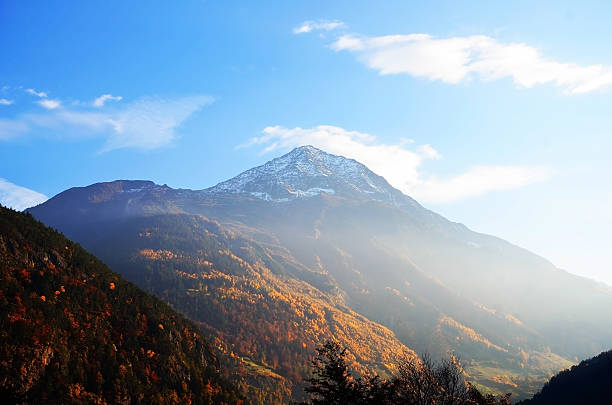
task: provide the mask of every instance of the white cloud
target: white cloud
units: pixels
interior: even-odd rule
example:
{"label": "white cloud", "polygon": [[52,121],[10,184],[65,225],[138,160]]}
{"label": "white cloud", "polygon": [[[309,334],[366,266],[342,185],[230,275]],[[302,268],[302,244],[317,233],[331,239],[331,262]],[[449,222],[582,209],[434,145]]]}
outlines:
{"label": "white cloud", "polygon": [[29,129],[28,125],[24,122],[19,120],[0,119],[0,140],[4,140],[12,138],[24,133],[26,133]]}
{"label": "white cloud", "polygon": [[442,156],[432,147],[428,144],[425,144],[418,147],[417,150],[420,154],[427,158],[431,159],[435,159],[437,160],[442,158]]}
{"label": "white cloud", "polygon": [[21,211],[25,209],[39,204],[47,200],[49,198],[42,194],[27,188],[16,185],[0,177],[0,204],[6,207]]}
{"label": "white cloud", "polygon": [[331,31],[346,26],[343,22],[336,20],[331,21],[325,20],[319,20],[315,21],[306,21],[301,24],[293,29],[293,33],[296,34],[309,33],[309,32],[318,30],[321,31]]}
{"label": "white cloud", "polygon": [[100,113],[87,111],[63,109],[44,114],[27,114],[22,116],[18,122],[26,123],[29,129],[35,128],[40,130],[51,129],[56,133],[60,133],[66,136],[85,136],[98,135],[111,130],[113,126],[113,120],[109,115]]}
{"label": "white cloud", "polygon": [[375,136],[334,126],[319,126],[312,128],[287,128],[279,126],[271,126],[263,129],[263,135],[252,139],[241,147],[258,145],[264,153],[279,150],[285,150],[304,145],[312,145],[325,151],[354,159],[364,164],[376,173],[384,177],[390,184],[420,201],[430,203],[445,203],[477,196],[492,191],[507,190],[517,188],[547,179],[552,174],[549,169],[541,167],[503,166],[480,166],[472,168],[461,174],[441,179],[423,174],[420,167],[426,159],[442,159],[441,155],[430,145],[422,145],[409,150],[410,141],[396,144],[386,144],[379,142]]}
{"label": "white cloud", "polygon": [[426,34],[410,34],[367,37],[368,36],[344,35],[332,43],[332,50],[353,52],[367,66],[383,75],[404,74],[455,84],[468,80],[475,76],[485,81],[510,78],[520,87],[528,88],[543,84],[553,84],[561,88],[568,94],[584,93],[612,86],[612,67],[599,64],[584,66],[572,63],[564,63],[543,57],[538,49],[523,43],[502,43],[490,37],[481,35],[461,37],[435,38]]}
{"label": "white cloud", "polygon": [[40,106],[41,106],[47,109],[52,110],[56,109],[62,106],[60,100],[54,99],[43,99],[37,102]]}
{"label": "white cloud", "polygon": [[42,134],[52,129],[53,136],[90,137],[104,137],[106,141],[102,149],[103,152],[121,148],[154,149],[168,145],[177,137],[176,130],[184,121],[196,111],[213,101],[212,97],[204,95],[198,95],[172,99],[166,99],[158,97],[144,97],[118,108],[102,112],[98,110],[70,108],[57,109],[44,113],[33,113],[23,115],[13,120],[0,120],[0,139],[7,139],[31,132]]}
{"label": "white cloud", "polygon": [[410,192],[419,200],[432,203],[445,203],[482,195],[489,192],[516,189],[534,183],[544,181],[552,175],[550,168],[540,167],[500,166],[476,166],[463,173],[446,179],[439,179],[431,177],[411,185]]}
{"label": "white cloud", "polygon": [[107,100],[108,101],[118,101],[122,100],[122,96],[113,96],[109,94],[104,94],[97,98],[92,103],[94,107],[103,107]]}
{"label": "white cloud", "polygon": [[24,90],[28,93],[36,96],[42,98],[46,98],[47,96],[47,94],[46,93],[41,91],[42,92],[37,92],[37,91],[31,88]]}
{"label": "white cloud", "polygon": [[9,105],[13,104],[13,100],[6,99],[2,98],[0,98],[0,105]]}
{"label": "white cloud", "polygon": [[213,101],[213,97],[201,95],[174,99],[165,99],[154,97],[142,98],[130,104],[125,108],[110,116],[113,126],[113,130],[107,140],[104,151],[129,147],[145,149],[152,149],[161,147],[170,143],[176,136],[175,129],[184,121],[195,112]]}

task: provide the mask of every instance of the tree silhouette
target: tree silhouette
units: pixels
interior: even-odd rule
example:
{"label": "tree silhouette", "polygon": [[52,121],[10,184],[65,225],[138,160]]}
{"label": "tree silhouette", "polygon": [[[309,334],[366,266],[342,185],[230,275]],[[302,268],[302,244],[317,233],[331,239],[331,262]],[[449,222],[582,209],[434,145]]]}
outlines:
{"label": "tree silhouette", "polygon": [[311,385],[305,389],[307,393],[311,394],[311,400],[312,404],[323,405],[347,404],[356,403],[358,390],[345,362],[345,357],[347,353],[346,349],[341,347],[338,343],[332,341],[328,341],[321,347],[316,349],[318,353],[312,363],[314,368],[313,377],[307,380]]}
{"label": "tree silhouette", "polygon": [[317,349],[317,354],[312,363],[314,368],[313,375],[308,381],[311,385],[305,389],[311,396],[311,404],[322,405],[336,404],[375,405],[397,404],[418,405],[510,405],[510,394],[503,396],[483,395],[476,388],[465,381],[462,367],[458,359],[452,355],[436,364],[428,355],[423,355],[421,359],[409,358],[401,360],[398,365],[399,373],[388,381],[376,375],[354,378],[349,371],[345,361],[347,350],[335,342],[328,341],[321,347]]}

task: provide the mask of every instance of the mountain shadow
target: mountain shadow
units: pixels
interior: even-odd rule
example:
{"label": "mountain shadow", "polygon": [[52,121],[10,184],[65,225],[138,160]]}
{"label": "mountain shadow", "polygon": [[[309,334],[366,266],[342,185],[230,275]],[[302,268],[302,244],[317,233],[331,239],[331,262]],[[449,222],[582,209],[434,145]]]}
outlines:
{"label": "mountain shadow", "polygon": [[563,371],[552,377],[532,399],[521,402],[522,405],[559,405],[582,404],[612,404],[612,351],[606,351],[595,357],[583,361],[567,370]]}

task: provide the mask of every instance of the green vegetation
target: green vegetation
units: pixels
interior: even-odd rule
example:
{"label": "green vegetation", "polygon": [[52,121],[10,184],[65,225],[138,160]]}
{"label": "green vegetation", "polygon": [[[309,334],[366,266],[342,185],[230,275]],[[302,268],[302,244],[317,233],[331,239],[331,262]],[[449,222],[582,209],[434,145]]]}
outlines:
{"label": "green vegetation", "polygon": [[240,393],[219,376],[219,363],[210,346],[195,326],[158,299],[151,296],[125,280],[79,246],[27,215],[0,207],[0,396],[4,403],[139,404],[184,404],[239,403],[243,401]]}

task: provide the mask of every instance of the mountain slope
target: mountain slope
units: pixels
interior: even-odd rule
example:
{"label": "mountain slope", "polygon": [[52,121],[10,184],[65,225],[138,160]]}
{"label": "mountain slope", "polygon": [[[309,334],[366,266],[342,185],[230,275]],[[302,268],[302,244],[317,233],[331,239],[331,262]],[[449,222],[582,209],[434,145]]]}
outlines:
{"label": "mountain slope", "polygon": [[237,403],[242,396],[219,376],[219,363],[211,348],[194,326],[167,306],[126,281],[80,247],[26,215],[0,207],[0,376],[0,395],[6,403],[201,403]]}
{"label": "mountain slope", "polygon": [[299,398],[303,391],[303,381],[310,375],[310,360],[317,347],[328,339],[334,338],[350,349],[353,369],[363,372],[369,369],[388,374],[393,371],[396,359],[416,355],[398,340],[391,331],[351,310],[339,296],[322,293],[306,282],[287,276],[288,271],[307,271],[289,257],[274,255],[261,246],[224,229],[218,224],[203,217],[185,214],[156,216],[128,220],[96,244],[96,251],[127,277],[160,297],[185,314],[216,340],[225,352],[256,361],[292,384],[294,395]]}
{"label": "mountain slope", "polygon": [[[612,306],[612,293],[595,282],[563,272],[542,258],[492,236],[475,233],[428,210],[359,163],[309,147],[302,147],[207,190],[177,190],[147,182],[118,181],[71,189],[30,210],[39,219],[66,232],[106,260],[118,259],[114,266],[135,277],[147,267],[143,258],[136,260],[143,226],[148,229],[163,229],[154,223],[165,216],[203,216],[219,223],[221,231],[192,224],[183,228],[182,235],[201,235],[204,227],[214,238],[227,233],[247,242],[231,252],[252,267],[259,259],[273,274],[286,296],[300,286],[303,295],[315,295],[389,328],[404,344],[420,352],[443,353],[451,349],[468,362],[466,367],[475,382],[498,392],[513,391],[518,398],[531,395],[549,376],[569,366],[571,362],[604,350],[612,339],[612,321],[604,309]],[[152,251],[189,252],[192,262],[199,257],[201,248],[185,249],[187,238],[177,236],[159,241]],[[243,282],[253,282],[259,272],[242,274]],[[247,245],[266,254],[243,255]],[[170,261],[176,270],[185,266],[175,256]],[[132,248],[130,254],[116,255],[113,249]],[[164,279],[178,284],[179,276],[167,274]],[[205,288],[214,280],[201,278],[198,282]],[[214,267],[226,274],[222,259]],[[145,225],[139,221],[144,218],[154,222]],[[172,304],[188,301],[178,297]],[[238,283],[238,291],[246,286]]]}
{"label": "mountain slope", "polygon": [[596,404],[602,404],[609,403],[612,399],[612,386],[610,383],[612,380],[612,351],[606,351],[595,357],[584,361],[568,370],[565,370],[555,376],[530,400],[521,402],[521,404],[528,405],[545,405]]}

